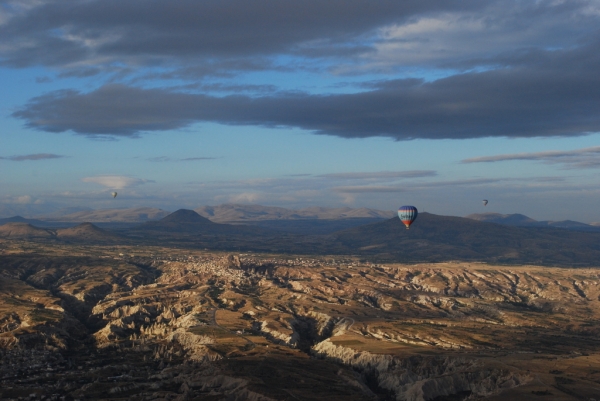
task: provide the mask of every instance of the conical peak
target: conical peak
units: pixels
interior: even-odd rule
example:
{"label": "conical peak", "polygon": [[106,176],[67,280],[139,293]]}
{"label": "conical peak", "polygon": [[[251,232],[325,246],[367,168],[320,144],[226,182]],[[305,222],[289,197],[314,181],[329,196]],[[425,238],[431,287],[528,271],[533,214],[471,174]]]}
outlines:
{"label": "conical peak", "polygon": [[160,220],[161,222],[174,223],[201,223],[205,224],[212,223],[211,221],[201,216],[196,212],[192,210],[184,209],[179,209]]}

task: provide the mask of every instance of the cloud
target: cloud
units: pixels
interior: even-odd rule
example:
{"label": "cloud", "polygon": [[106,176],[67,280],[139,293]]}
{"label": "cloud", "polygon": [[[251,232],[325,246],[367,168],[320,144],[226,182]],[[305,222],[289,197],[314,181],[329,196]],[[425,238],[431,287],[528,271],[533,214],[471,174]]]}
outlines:
{"label": "cloud", "polygon": [[4,204],[25,205],[41,205],[45,203],[43,199],[35,198],[30,195],[10,196],[4,196],[0,198],[0,203]]}
{"label": "cloud", "polygon": [[405,188],[389,186],[346,186],[342,187],[336,187],[332,189],[336,192],[345,193],[388,193],[403,192],[406,190]]}
{"label": "cloud", "polygon": [[408,184],[406,187],[415,189],[416,188],[426,188],[445,187],[449,186],[454,187],[469,186],[491,184],[500,182],[504,181],[525,180],[531,180],[531,178],[520,178],[516,179],[512,178],[475,178],[473,179],[452,180],[432,182]]}
{"label": "cloud", "polygon": [[51,159],[64,158],[65,156],[47,153],[39,153],[37,154],[22,155],[16,156],[4,157],[0,157],[0,159],[4,159],[14,161],[31,161]]}
{"label": "cloud", "polygon": [[29,195],[24,195],[22,196],[10,197],[8,198],[6,203],[21,204],[29,204],[33,203],[33,198]]}
{"label": "cloud", "polygon": [[467,10],[433,13],[408,20],[404,23],[385,26],[380,29],[380,39],[374,43],[375,50],[371,55],[370,66],[389,67],[401,65],[406,66],[435,66],[439,68],[465,70],[483,66],[495,68],[504,65],[499,59],[516,51],[521,54],[532,49],[564,49],[580,45],[579,41],[588,34],[594,32],[598,23],[598,3],[586,1],[557,2],[549,1],[525,2],[513,2],[509,4],[503,0],[482,5],[483,9]]}
{"label": "cloud", "polygon": [[0,26],[1,53],[4,64],[19,67],[38,65],[55,66],[81,65],[88,70],[90,62],[110,65],[119,62],[132,65],[181,63],[187,60],[203,61],[234,59],[289,53],[307,48],[326,48],[342,50],[358,46],[339,46],[339,44],[358,39],[381,26],[404,21],[417,15],[435,12],[483,8],[489,1],[427,0],[411,0],[400,2],[374,2],[366,0],[335,0],[331,1],[307,0],[300,2],[289,0],[259,0],[249,3],[242,0],[178,0],[149,2],[145,0],[102,0],[80,1],[42,0],[25,7],[14,7],[5,11],[5,20]]}
{"label": "cloud", "polygon": [[[363,0],[302,1],[280,0],[204,0],[145,1],[90,0],[80,1],[40,0],[4,10],[0,30],[0,63],[18,68],[38,65],[55,67],[61,76],[84,78],[94,75],[94,82],[112,82],[87,93],[64,89],[33,98],[13,114],[29,127],[48,132],[70,131],[96,138],[107,136],[137,136],[145,132],[180,129],[199,122],[268,127],[293,127],[320,134],[349,138],[388,137],[397,140],[424,139],[457,139],[491,137],[542,137],[583,135],[600,131],[600,76],[600,40],[597,34],[600,16],[598,2],[584,0],[519,2],[492,0],[417,0],[378,2]],[[358,93],[324,93],[318,83],[307,89],[315,92],[283,92],[275,86],[230,79],[239,73],[267,70],[361,75],[372,81],[374,71],[405,79],[382,80],[368,88],[355,81]],[[178,86],[167,88],[165,82],[175,80]],[[205,82],[197,77],[212,77]]]}
{"label": "cloud", "polygon": [[490,184],[505,181],[511,181],[514,179],[508,178],[491,179],[481,178],[475,178],[477,179],[454,180],[419,183],[420,182],[410,183],[400,186],[342,186],[333,188],[334,191],[342,193],[372,193],[403,192],[418,189],[445,187],[449,186],[454,187],[460,187]]}
{"label": "cloud", "polygon": [[333,59],[336,71],[356,72],[357,67],[386,69],[400,66],[434,66],[438,68],[472,68],[480,64],[493,65],[493,57],[519,48],[569,48],[598,26],[598,6],[596,2],[583,0],[559,1],[507,2],[496,0],[408,0],[400,2],[375,2],[367,0],[298,1],[286,0],[207,0],[203,1],[185,0],[158,1],[136,0],[93,0],[85,1],[39,0],[0,9],[0,62],[18,68],[41,65],[61,68],[70,76],[92,76],[103,70],[111,71],[118,67],[133,69],[158,65],[165,79],[211,75],[226,76],[231,73],[282,68],[277,59],[281,54],[294,59],[287,68],[296,68],[305,59]]}
{"label": "cloud", "polygon": [[191,157],[187,158],[179,159],[182,161],[197,161],[208,160],[212,160],[217,159],[214,157]]}
{"label": "cloud", "polygon": [[597,111],[600,100],[600,57],[591,57],[590,52],[597,51],[600,55],[600,41],[584,51],[580,49],[559,51],[552,55],[547,52],[540,56],[543,62],[531,60],[521,67],[459,74],[429,82],[417,79],[390,80],[371,90],[357,93],[332,94],[286,93],[253,97],[238,95],[220,97],[162,89],[146,89],[117,84],[109,84],[87,93],[71,90],[55,91],[33,98],[12,116],[24,120],[27,127],[50,132],[72,131],[84,135],[100,135],[133,136],[148,131],[161,131],[184,128],[200,121],[233,125],[276,127],[293,127],[317,133],[347,138],[388,137],[398,140],[420,139],[460,139],[490,137],[535,137],[576,136],[600,131],[600,115]]}
{"label": "cloud", "polygon": [[317,177],[319,177],[342,180],[360,180],[383,179],[395,179],[408,178],[429,177],[437,175],[437,172],[432,170],[413,170],[411,171],[393,171],[371,172],[360,172],[340,173],[324,174]]}
{"label": "cloud", "polygon": [[549,151],[526,153],[505,154],[492,156],[487,156],[464,159],[460,163],[487,163],[518,160],[539,161],[546,163],[555,164],[564,164],[566,168],[574,169],[581,168],[595,168],[600,167],[600,146],[566,151]]}
{"label": "cloud", "polygon": [[253,203],[258,201],[262,199],[264,199],[264,195],[259,193],[253,192],[246,192],[244,193],[236,194],[231,196],[228,198],[230,202],[237,203]]}
{"label": "cloud", "polygon": [[209,160],[213,160],[217,158],[213,157],[193,157],[178,159],[174,159],[170,157],[164,156],[160,156],[156,157],[153,157],[148,159],[148,161],[157,162],[181,161],[196,161]]}
{"label": "cloud", "polygon": [[147,183],[151,183],[155,181],[125,176],[111,175],[104,175],[102,176],[86,177],[81,180],[85,182],[98,184],[112,189],[121,189],[129,187],[133,187]]}
{"label": "cloud", "polygon": [[238,85],[230,84],[216,83],[207,84],[198,85],[193,88],[195,89],[199,89],[205,92],[226,92],[241,93],[245,92],[256,93],[273,93],[277,92],[279,88],[274,85],[267,85],[237,84]]}

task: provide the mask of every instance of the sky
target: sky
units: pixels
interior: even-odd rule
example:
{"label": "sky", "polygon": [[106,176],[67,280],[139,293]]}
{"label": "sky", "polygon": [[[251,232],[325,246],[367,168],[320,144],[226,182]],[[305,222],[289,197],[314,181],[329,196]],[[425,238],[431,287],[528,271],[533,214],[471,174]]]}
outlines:
{"label": "sky", "polygon": [[521,213],[539,220],[600,221],[600,1],[384,0],[167,0],[0,0],[0,216],[40,216],[85,209],[155,207],[167,210],[232,203],[301,208],[311,206],[369,208],[392,211],[405,204],[434,214],[461,216],[480,212]]}

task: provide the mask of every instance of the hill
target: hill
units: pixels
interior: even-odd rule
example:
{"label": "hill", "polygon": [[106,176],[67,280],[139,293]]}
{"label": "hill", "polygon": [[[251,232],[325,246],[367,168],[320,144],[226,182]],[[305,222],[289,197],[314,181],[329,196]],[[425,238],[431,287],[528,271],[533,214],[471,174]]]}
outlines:
{"label": "hill", "polygon": [[[197,234],[238,236],[241,235],[253,237],[263,235],[269,231],[258,227],[253,227],[242,225],[221,224],[213,222],[206,218],[201,216],[193,210],[181,209],[170,214],[158,221],[153,221],[144,223],[131,228],[127,232],[135,235],[135,233],[142,234],[148,238],[154,235],[167,234],[171,236],[183,235],[187,236]],[[220,239],[226,242],[227,238]]]}
{"label": "hill", "polygon": [[368,255],[391,260],[412,262],[462,260],[483,261],[493,263],[560,265],[600,265],[600,233],[580,232],[550,228],[506,226],[481,222],[466,218],[433,215],[428,213],[422,213],[410,230],[406,230],[397,218],[342,231],[334,234],[334,238],[342,247],[355,250],[353,254]]}
{"label": "hill", "polygon": [[160,219],[160,224],[193,224],[210,225],[214,223],[208,219],[200,215],[196,212],[192,210],[184,209],[180,209]]}
{"label": "hill", "polygon": [[564,228],[565,229],[580,231],[591,231],[600,232],[600,228],[594,224],[587,224],[571,220],[557,221],[538,221],[521,214],[510,214],[488,213],[483,213],[479,214],[472,214],[465,217],[482,222],[494,223],[513,226],[542,227]]}
{"label": "hill", "polygon": [[161,219],[170,213],[161,209],[146,207],[140,207],[142,208],[120,209],[87,210],[56,217],[49,217],[45,220],[51,221],[70,222],[142,222]]}
{"label": "hill", "polygon": [[152,221],[141,224],[131,228],[129,231],[156,231],[161,232],[184,233],[206,231],[208,226],[218,225],[201,216],[192,210],[180,209],[168,215],[157,221]]}
{"label": "hill", "polygon": [[0,226],[0,237],[11,238],[20,238],[24,239],[37,238],[51,238],[57,236],[53,231],[35,227],[30,224],[22,222],[10,222],[4,224]]}
{"label": "hill", "polygon": [[82,241],[91,241],[95,242],[98,241],[115,240],[119,237],[112,233],[102,229],[90,223],[83,223],[74,227],[55,230],[58,238]]}
{"label": "hill", "polygon": [[511,214],[489,213],[480,213],[478,214],[471,214],[465,217],[467,218],[483,222],[494,223],[508,225],[512,225],[516,226],[527,225],[539,222],[527,216],[520,214]]}
{"label": "hill", "polygon": [[287,220],[328,219],[332,220],[337,219],[362,218],[378,218],[382,219],[389,218],[395,215],[395,212],[363,208],[353,209],[348,207],[340,208],[311,207],[297,210],[275,207],[256,205],[225,204],[217,206],[205,206],[195,209],[198,214],[209,219],[214,222],[237,222],[256,221]]}
{"label": "hill", "polygon": [[12,217],[0,219],[0,225],[3,225],[7,223],[25,223],[35,225],[43,224],[44,222],[39,220],[33,219],[28,219],[21,216],[14,216]]}

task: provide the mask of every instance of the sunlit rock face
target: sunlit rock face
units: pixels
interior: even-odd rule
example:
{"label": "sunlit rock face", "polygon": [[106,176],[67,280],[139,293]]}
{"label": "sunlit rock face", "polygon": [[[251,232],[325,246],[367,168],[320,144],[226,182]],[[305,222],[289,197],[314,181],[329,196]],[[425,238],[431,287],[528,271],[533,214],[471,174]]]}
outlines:
{"label": "sunlit rock face", "polygon": [[523,398],[533,395],[565,394],[564,399],[592,399],[596,394],[600,373],[600,273],[595,269],[575,269],[457,263],[408,265],[383,265],[347,257],[283,256],[201,252],[166,248],[62,245],[53,247],[10,241],[3,243],[0,267],[0,398],[8,399],[30,394],[87,399],[189,399],[207,397],[242,400],[273,400],[323,397],[334,400],[393,399],[401,401]]}

